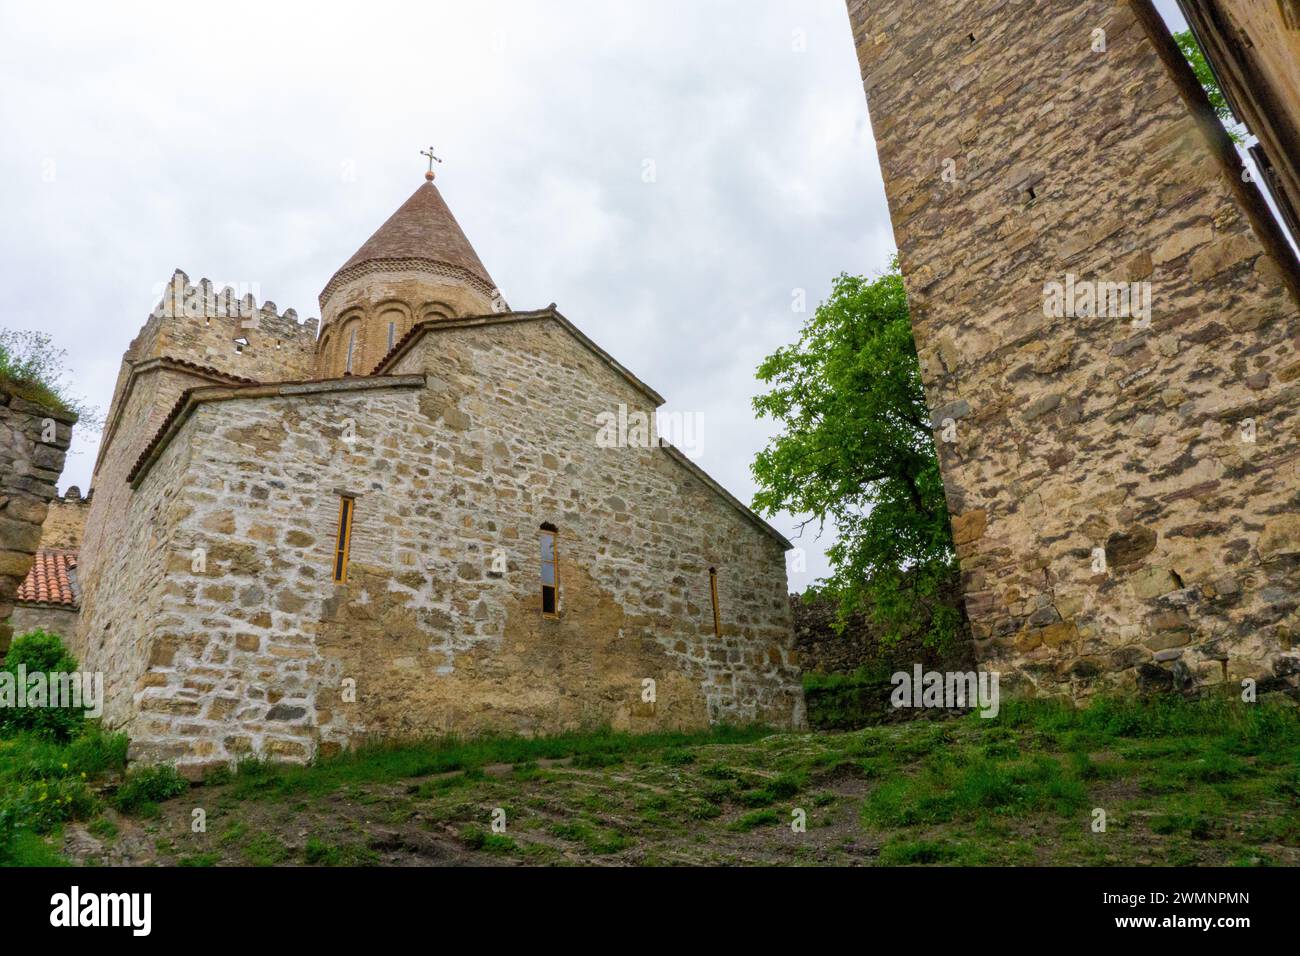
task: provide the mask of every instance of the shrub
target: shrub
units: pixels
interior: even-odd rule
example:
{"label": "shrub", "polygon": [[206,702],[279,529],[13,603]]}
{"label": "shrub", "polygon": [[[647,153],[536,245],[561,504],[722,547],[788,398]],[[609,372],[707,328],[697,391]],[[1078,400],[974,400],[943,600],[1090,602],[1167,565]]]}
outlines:
{"label": "shrub", "polygon": [[0,865],[53,865],[61,861],[56,851],[42,840],[43,835],[53,833],[67,820],[92,820],[102,807],[89,786],[90,778],[125,767],[127,742],[125,735],[104,733],[97,724],[83,721],[85,733],[68,744],[26,730],[0,740]]}
{"label": "shrub", "polygon": [[184,793],[190,788],[188,783],[171,765],[155,765],[136,768],[129,772],[115,795],[114,802],[118,810],[124,813],[146,814],[155,808],[156,803]]}
{"label": "shrub", "polygon": [[99,811],[99,803],[84,781],[79,778],[64,777],[50,780],[39,780],[7,787],[0,801],[0,847],[9,845],[18,830],[23,828],[42,835],[50,832],[69,819],[90,819]]}
{"label": "shrub", "polygon": [[19,733],[5,739],[0,747],[0,780],[34,781],[54,777],[121,771],[125,769],[128,742],[125,734],[104,732],[98,724],[85,722],[85,733],[70,742],[63,743],[28,732]]}
{"label": "shrub", "polygon": [[0,706],[0,733],[11,735],[18,731],[27,730],[42,736],[62,741],[70,740],[85,728],[84,708],[37,706],[18,707],[16,694],[20,665],[27,678],[36,673],[48,675],[77,673],[77,660],[66,650],[59,636],[38,629],[13,639],[0,672],[10,675],[15,694],[11,706]]}
{"label": "shrub", "polygon": [[103,425],[99,411],[72,395],[67,380],[66,351],[54,348],[50,335],[41,332],[0,329],[0,385],[24,399],[46,407],[72,412],[80,417],[78,423],[83,431],[87,428],[97,430]]}

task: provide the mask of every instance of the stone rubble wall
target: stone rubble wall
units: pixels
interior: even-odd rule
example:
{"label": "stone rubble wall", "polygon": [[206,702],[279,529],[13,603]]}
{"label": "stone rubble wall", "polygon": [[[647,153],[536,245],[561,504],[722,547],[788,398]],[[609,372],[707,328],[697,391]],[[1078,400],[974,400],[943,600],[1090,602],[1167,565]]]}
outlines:
{"label": "stone rubble wall", "polygon": [[[899,670],[909,670],[918,662],[928,669],[964,671],[976,669],[971,639],[965,620],[950,644],[942,648],[927,646],[923,634],[903,634],[896,643],[882,642],[880,629],[864,614],[854,614],[842,629],[837,629],[838,609],[835,600],[818,597],[810,599],[798,594],[790,594],[790,600],[794,624],[795,644],[802,671],[824,675],[867,673],[889,674]],[[960,595],[955,593],[950,600],[945,596],[944,604],[961,611]]]}
{"label": "stone rubble wall", "polygon": [[0,657],[5,653],[15,632],[10,620],[17,591],[31,569],[51,500],[57,497],[57,484],[69,445],[76,415],[28,402],[0,384]]}
{"label": "stone rubble wall", "polygon": [[[920,353],[978,657],[1027,693],[1083,698],[1100,686],[1189,688],[1249,678],[1284,686],[1296,679],[1300,595],[1300,310],[1236,200],[1228,177],[1128,5],[1107,0],[847,0]],[[1057,319],[1045,314],[1045,286],[1080,279],[1151,284],[1150,327],[1100,308]],[[955,424],[955,442],[943,441],[937,430],[946,419]]]}
{"label": "stone rubble wall", "polygon": [[[620,405],[652,412],[648,399],[550,319],[430,333],[392,370],[427,385],[216,401],[199,405],[122,506],[129,513],[111,593],[102,596],[95,626],[108,625],[108,721],[131,733],[134,756],[195,767],[255,754],[298,761],[370,738],[497,730],[539,734],[605,724],[624,729],[697,727],[720,721],[804,725],[803,702],[788,600],[783,546],[661,448],[597,448],[597,415]],[[539,529],[544,521],[559,527],[560,617],[541,615]],[[348,582],[335,586],[331,574],[341,492],[357,496]],[[714,638],[708,570],[717,567],[723,634]]]}

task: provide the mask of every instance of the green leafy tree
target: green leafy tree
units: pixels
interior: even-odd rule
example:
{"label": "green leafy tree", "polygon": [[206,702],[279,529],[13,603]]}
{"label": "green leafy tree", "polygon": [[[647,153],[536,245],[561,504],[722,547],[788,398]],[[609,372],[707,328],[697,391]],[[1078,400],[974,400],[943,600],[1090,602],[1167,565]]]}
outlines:
{"label": "green leafy tree", "polygon": [[769,516],[781,510],[806,517],[800,530],[815,522],[819,535],[829,521],[839,535],[827,552],[833,573],[812,590],[838,600],[841,624],[857,611],[870,615],[887,641],[920,631],[930,644],[944,643],[957,633],[961,615],[947,599],[957,569],[951,532],[910,323],[905,289],[895,260],[886,274],[874,280],[842,274],[835,280],[831,296],[804,325],[798,342],[765,358],[756,375],[772,389],[753,400],[757,414],[780,422],[784,430],[758,455],[751,469],[760,489],[753,502],[756,511]]}
{"label": "green leafy tree", "polygon": [[1209,101],[1217,117],[1221,120],[1234,143],[1242,145],[1245,141],[1238,128],[1239,123],[1225,97],[1214,72],[1208,62],[1202,49],[1191,30],[1186,30],[1172,34],[1173,38],[1190,65],[1198,81],[1206,92]]}

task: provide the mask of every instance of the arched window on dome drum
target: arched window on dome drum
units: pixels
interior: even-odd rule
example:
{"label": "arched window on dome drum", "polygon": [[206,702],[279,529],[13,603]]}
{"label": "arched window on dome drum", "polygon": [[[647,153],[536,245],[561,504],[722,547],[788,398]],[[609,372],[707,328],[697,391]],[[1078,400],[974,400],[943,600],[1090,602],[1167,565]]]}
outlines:
{"label": "arched window on dome drum", "polygon": [[387,303],[380,308],[378,320],[375,324],[377,328],[386,328],[386,346],[384,350],[386,356],[410,327],[410,309],[405,305],[398,303]]}
{"label": "arched window on dome drum", "polygon": [[558,616],[558,561],[557,528],[548,522],[541,525],[540,543],[542,601],[542,614],[549,616]]}
{"label": "arched window on dome drum", "polygon": [[353,363],[355,350],[356,337],[357,333],[355,328],[350,331],[348,342],[344,375],[351,375],[353,371]]}

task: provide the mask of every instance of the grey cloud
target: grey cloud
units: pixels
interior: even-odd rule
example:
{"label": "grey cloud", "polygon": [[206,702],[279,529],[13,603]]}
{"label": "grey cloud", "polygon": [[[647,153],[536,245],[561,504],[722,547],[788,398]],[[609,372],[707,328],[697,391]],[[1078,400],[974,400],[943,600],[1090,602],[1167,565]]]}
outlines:
{"label": "grey cloud", "polygon": [[[262,297],[312,317],[324,281],[417,185],[424,166],[417,151],[432,142],[440,150],[439,187],[514,308],[557,304],[571,320],[669,399],[667,409],[700,413],[705,425],[697,461],[743,501],[754,493],[747,466],[773,430],[753,417],[754,369],[764,355],[793,340],[804,316],[791,311],[791,290],[805,288],[811,310],[839,271],[875,273],[886,265],[893,241],[845,10],[841,0],[662,2],[272,4],[150,5],[4,5],[0,30],[7,40],[0,119],[7,133],[0,150],[0,271],[10,295],[5,325],[49,330],[69,354],[79,393],[106,408],[122,354],[172,270],[258,286]],[[77,440],[63,483],[89,486],[95,444]],[[799,589],[825,570],[824,545],[804,535],[809,571],[791,578]],[[641,181],[646,159],[656,163],[657,182]],[[783,515],[772,523],[793,536],[796,522]]]}

